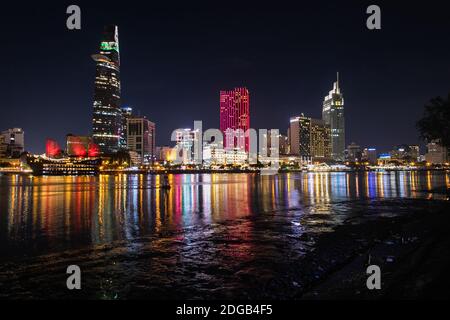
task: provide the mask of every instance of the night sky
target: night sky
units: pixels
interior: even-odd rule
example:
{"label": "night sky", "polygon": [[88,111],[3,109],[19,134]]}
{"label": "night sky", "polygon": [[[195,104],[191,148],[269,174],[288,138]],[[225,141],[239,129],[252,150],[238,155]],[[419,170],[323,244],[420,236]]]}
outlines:
{"label": "night sky", "polygon": [[[415,123],[422,113],[424,104],[431,98],[439,95],[446,96],[450,90],[450,33],[449,4],[435,1],[389,1],[394,3],[354,1],[236,2],[230,1],[178,2],[129,1],[106,1],[45,3],[40,1],[14,5],[3,3],[0,12],[1,59],[2,63],[0,80],[1,104],[0,128],[21,127],[26,131],[26,148],[33,152],[43,152],[46,137],[54,138],[62,143],[67,133],[85,135],[91,132],[92,101],[95,64],[89,56],[98,51],[104,24],[117,24],[119,29],[123,105],[130,106],[156,123],[157,146],[170,144],[170,133],[176,128],[193,126],[193,120],[204,120],[204,129],[219,126],[219,90],[245,85],[250,91],[251,127],[256,128],[277,128],[285,134],[291,117],[303,113],[308,116],[320,118],[323,98],[331,88],[338,70],[345,101],[346,125],[346,143],[355,142],[363,147],[374,146],[383,152],[400,143],[419,144]],[[82,9],[82,30],[70,32],[66,27],[66,7],[77,3]],[[366,9],[369,4],[379,4],[382,11],[382,30],[371,31],[366,28]]]}

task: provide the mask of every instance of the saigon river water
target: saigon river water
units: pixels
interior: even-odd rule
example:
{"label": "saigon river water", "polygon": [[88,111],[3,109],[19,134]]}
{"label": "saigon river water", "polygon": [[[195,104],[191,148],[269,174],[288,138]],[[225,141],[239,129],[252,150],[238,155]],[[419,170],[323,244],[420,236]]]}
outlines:
{"label": "saigon river water", "polygon": [[[450,173],[436,171],[404,172],[326,173],[287,173],[270,176],[254,174],[181,174],[168,176],[171,186],[169,190],[159,188],[162,177],[155,175],[102,175],[98,177],[33,177],[14,175],[0,175],[0,297],[13,298],[59,298],[72,297],[113,299],[118,298],[227,298],[245,296],[277,270],[276,264],[289,264],[289,260],[303,256],[315,244],[299,240],[303,233],[321,234],[354,217],[401,214],[411,209],[397,201],[404,199],[445,199],[444,195],[432,190],[450,188]],[[79,265],[83,273],[83,289],[76,293],[65,288],[66,267],[71,264]]]}

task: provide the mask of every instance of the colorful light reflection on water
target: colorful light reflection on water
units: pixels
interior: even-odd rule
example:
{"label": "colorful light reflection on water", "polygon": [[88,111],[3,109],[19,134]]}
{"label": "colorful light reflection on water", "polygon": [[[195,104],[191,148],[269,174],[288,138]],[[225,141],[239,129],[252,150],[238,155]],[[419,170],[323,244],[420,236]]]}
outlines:
{"label": "colorful light reflection on water", "polygon": [[190,174],[170,175],[169,180],[172,187],[168,190],[159,188],[162,178],[158,175],[102,175],[98,177],[46,177],[0,176],[0,247],[7,257],[23,250],[33,252],[49,251],[66,248],[109,243],[116,240],[126,240],[161,232],[205,225],[252,215],[260,215],[281,210],[295,210],[310,213],[336,214],[349,209],[339,203],[359,199],[366,201],[377,198],[438,198],[443,196],[428,192],[435,188],[450,187],[449,174],[440,172],[407,172],[326,173],[290,173],[271,176],[260,176],[256,174]]}

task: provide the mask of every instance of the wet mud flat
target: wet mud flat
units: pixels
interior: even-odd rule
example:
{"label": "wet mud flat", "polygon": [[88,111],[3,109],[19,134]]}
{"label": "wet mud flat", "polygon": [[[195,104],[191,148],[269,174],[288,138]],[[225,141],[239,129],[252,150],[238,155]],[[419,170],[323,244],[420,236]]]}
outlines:
{"label": "wet mud flat", "polygon": [[[323,236],[317,246],[317,250],[304,261],[308,265],[322,265],[326,266],[324,274],[316,281],[306,280],[307,285],[296,294],[294,298],[305,299],[423,299],[446,300],[450,298],[450,279],[448,275],[450,268],[450,206],[448,202],[434,203],[430,206],[417,204],[416,212],[409,215],[372,221],[363,224],[359,227],[351,225],[345,225],[338,227],[336,233]],[[381,290],[368,290],[366,283],[367,278],[366,269],[369,264],[379,266],[381,270]],[[324,247],[341,253],[338,259],[330,262],[329,255]],[[346,249],[341,248],[346,242],[350,246]]]}
{"label": "wet mud flat", "polygon": [[[344,214],[339,212],[327,213],[325,208],[319,212],[313,208],[281,210],[210,224],[197,225],[177,230],[162,230],[154,235],[101,245],[70,249],[33,256],[8,258],[2,256],[0,264],[0,298],[8,299],[231,299],[377,299],[448,298],[449,281],[445,274],[450,268],[450,201],[397,199],[391,200],[349,201],[342,204]],[[66,267],[73,264],[80,266],[82,273],[82,290],[68,290],[66,286]],[[370,263],[381,267],[382,290],[368,290],[366,286],[366,268]]]}

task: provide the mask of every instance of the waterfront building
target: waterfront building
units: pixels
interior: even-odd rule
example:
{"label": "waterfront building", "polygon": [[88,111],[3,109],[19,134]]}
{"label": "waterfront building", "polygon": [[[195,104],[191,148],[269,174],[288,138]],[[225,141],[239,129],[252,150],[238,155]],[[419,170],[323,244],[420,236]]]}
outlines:
{"label": "waterfront building", "polygon": [[12,174],[21,173],[30,173],[31,171],[23,164],[25,164],[22,157],[18,158],[2,158],[0,155],[0,173],[14,173]]}
{"label": "waterfront building", "polygon": [[440,144],[439,140],[432,140],[434,141],[430,141],[427,145],[427,152],[425,155],[425,161],[431,164],[443,164],[448,163],[450,159],[449,156],[449,152],[448,148],[444,147]]}
{"label": "waterfront building", "polygon": [[344,99],[340,89],[339,80],[339,74],[338,72],[336,82],[334,82],[333,88],[325,98],[323,102],[322,117],[326,124],[330,126],[331,134],[331,157],[337,161],[344,161],[345,139],[345,130],[344,107]]}
{"label": "waterfront building", "polygon": [[2,153],[4,157],[8,157],[17,158],[24,152],[25,148],[25,140],[24,135],[25,135],[24,131],[20,128],[11,128],[13,129],[8,129],[1,132],[0,136],[2,137],[0,141],[0,156]]}
{"label": "waterfront building", "polygon": [[156,152],[155,147],[155,124],[149,120],[145,117],[141,116],[131,116],[127,118],[127,135],[127,146],[129,151],[133,151],[137,153],[141,159],[141,163],[145,164],[152,163],[155,159]]}
{"label": "waterfront building", "polygon": [[323,120],[306,117],[303,114],[300,116],[290,118],[290,128],[289,132],[290,138],[290,153],[295,156],[298,156],[306,162],[317,161],[321,162],[330,160],[331,156],[331,136],[330,126],[326,124]]}
{"label": "waterfront building", "polygon": [[331,133],[330,126],[326,124],[323,120],[311,118],[310,125],[310,145],[311,151],[310,151],[312,159],[317,162],[322,162],[327,161],[331,159]]}
{"label": "waterfront building", "polygon": [[370,147],[364,149],[362,155],[362,160],[372,165],[376,165],[377,163],[377,152],[376,148],[372,148]]}
{"label": "waterfront building", "polygon": [[237,148],[243,149],[247,152],[249,151],[250,141],[249,137],[245,137],[245,133],[250,129],[249,92],[247,88],[243,87],[241,88],[235,88],[229,91],[220,91],[220,129],[224,135],[224,147],[232,149]]}
{"label": "waterfront building", "polygon": [[378,156],[377,160],[377,164],[380,165],[385,165],[391,162],[391,157],[390,153],[380,153]]}
{"label": "waterfront building", "polygon": [[347,146],[346,155],[346,161],[355,162],[360,162],[362,159],[362,154],[361,147],[355,143],[353,141],[351,144]]}
{"label": "waterfront building", "polygon": [[410,151],[410,156],[415,160],[413,161],[418,161],[420,156],[420,147],[417,145],[409,145]]}
{"label": "waterfront building", "polygon": [[279,137],[279,154],[282,155],[288,155],[290,152],[290,148],[289,139],[287,135],[284,135],[280,134]]}
{"label": "waterfront building", "polygon": [[[265,139],[265,141],[261,140],[258,142],[261,144],[261,154],[270,157],[279,157],[280,154],[289,154],[288,141],[288,137],[278,133],[277,134],[273,133],[272,134],[272,130],[268,129],[266,134],[263,135],[262,139]],[[260,138],[261,139],[261,135]]]}
{"label": "waterfront building", "polygon": [[246,164],[248,161],[248,153],[244,150],[240,148],[226,149],[213,143],[205,144],[203,151],[203,161],[204,165],[208,166],[221,165],[231,165],[238,166]]}
{"label": "waterfront building", "polygon": [[299,156],[300,154],[300,131],[299,127],[300,117],[291,117],[290,120],[290,126],[288,130],[289,139],[290,147],[290,152],[292,155]]}
{"label": "waterfront building", "polygon": [[166,162],[170,162],[174,160],[175,159],[174,150],[172,147],[168,146],[159,146],[157,147],[156,148],[156,159],[157,161]]}
{"label": "waterfront building", "polygon": [[94,92],[93,113],[92,125],[94,142],[99,146],[101,153],[111,154],[119,151],[122,147],[121,143],[123,135],[122,130],[123,125],[122,112],[120,108],[121,94],[120,71],[120,59],[119,48],[118,27],[114,25],[105,26],[100,46],[99,53],[91,56],[96,63],[96,71]]}
{"label": "waterfront building", "polygon": [[260,155],[265,155],[269,158],[274,158],[278,157],[282,155],[290,155],[290,140],[289,129],[286,136],[280,133],[276,134],[272,134],[272,132],[269,128],[266,135],[264,135],[266,141],[262,141],[259,135],[260,140],[259,142],[261,145]]}
{"label": "waterfront building", "polygon": [[415,161],[413,162],[417,161],[420,154],[420,150],[418,145],[413,145],[401,144],[394,147],[392,151],[390,152],[391,158],[391,159],[396,160],[408,162]]}
{"label": "waterfront building", "polygon": [[214,142],[206,142],[205,140],[203,147],[203,161],[206,166],[217,165],[223,165],[226,163],[225,152],[222,145]]}
{"label": "waterfront building", "polygon": [[128,151],[130,159],[130,162],[132,166],[137,166],[142,165],[142,159],[140,155],[140,154],[135,151]]}
{"label": "waterfront building", "polygon": [[282,165],[290,167],[298,167],[304,164],[304,163],[300,157],[289,154],[291,155],[280,155],[279,160],[279,164]]}
{"label": "waterfront building", "polygon": [[199,155],[200,159],[195,159],[195,147],[200,144],[202,132],[198,129],[193,130],[189,128],[184,129],[179,129],[175,130],[174,135],[175,133],[174,141],[176,142],[175,151],[175,156],[174,160],[181,164],[201,164],[203,159],[203,153],[202,148],[199,148]]}
{"label": "waterfront building", "polygon": [[[226,165],[243,165],[247,163],[248,161],[248,153],[244,150],[241,148],[235,148],[231,149],[225,149],[224,156]],[[218,155],[220,155],[220,151],[216,154],[216,158],[220,159]]]}
{"label": "waterfront building", "polygon": [[8,146],[5,141],[5,137],[2,135],[0,135],[0,158],[3,158],[7,156],[7,148]]}

